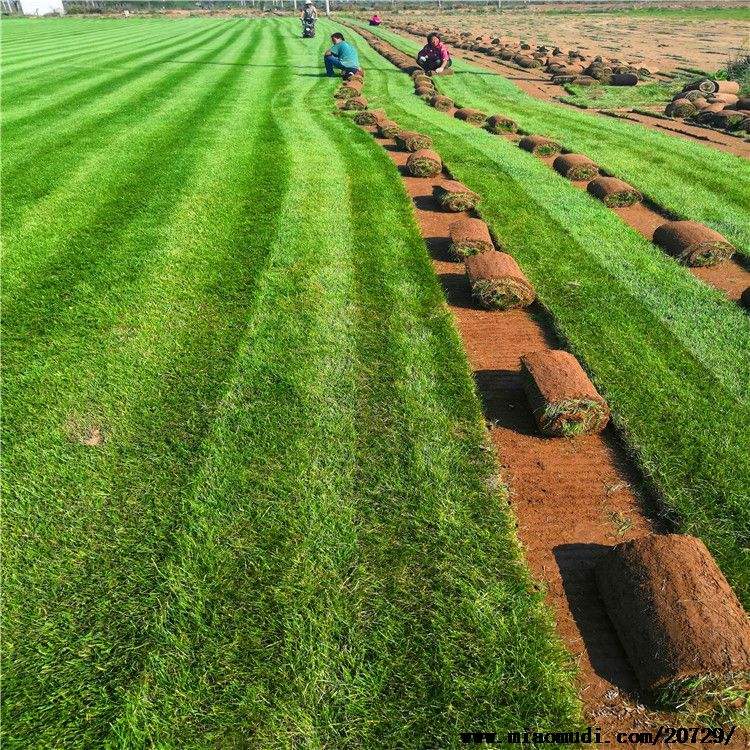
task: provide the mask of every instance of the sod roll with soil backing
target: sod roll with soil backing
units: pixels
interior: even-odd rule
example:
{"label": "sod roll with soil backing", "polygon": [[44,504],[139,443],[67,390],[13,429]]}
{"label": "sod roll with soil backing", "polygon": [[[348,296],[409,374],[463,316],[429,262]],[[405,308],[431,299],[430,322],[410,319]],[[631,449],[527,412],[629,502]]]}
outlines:
{"label": "sod roll with soil backing", "polygon": [[395,135],[395,141],[398,148],[403,151],[415,152],[421,149],[429,149],[433,147],[432,139],[428,136],[412,131],[401,131]]}
{"label": "sod roll with soil backing", "polygon": [[524,136],[519,142],[519,146],[523,149],[538,156],[548,156],[559,153],[562,148],[560,144],[546,137],[535,135]]}
{"label": "sod roll with soil backing", "polygon": [[460,108],[455,111],[454,116],[458,119],[473,125],[481,126],[486,122],[487,118],[486,114],[478,110],[470,108]]}
{"label": "sod roll with soil backing", "polygon": [[386,119],[378,120],[377,125],[378,134],[384,138],[394,138],[401,130],[400,126],[396,122]]}
{"label": "sod roll with soil backing", "polygon": [[480,197],[478,194],[472,191],[462,183],[450,180],[440,185],[433,186],[433,196],[436,201],[443,209],[453,212],[460,212],[472,210],[478,204]]}
{"label": "sod roll with soil backing", "polygon": [[368,105],[367,99],[360,96],[356,96],[346,100],[345,99],[343,104],[342,109],[349,111],[358,111],[367,109]]}
{"label": "sod roll with soil backing", "polygon": [[381,121],[387,119],[384,111],[380,110],[364,110],[359,112],[355,115],[354,120],[358,125],[376,125]]}
{"label": "sod roll with soil backing", "polygon": [[535,300],[535,290],[521,270],[513,257],[504,252],[483,252],[465,257],[465,269],[472,291],[473,297],[483,306],[489,309],[506,310],[530,305]]}
{"label": "sod roll with soil backing", "polygon": [[700,223],[691,221],[670,221],[659,226],[654,233],[654,242],[682,263],[689,266],[710,266],[730,258],[733,254],[735,249],[720,233]]}
{"label": "sod roll with soil backing", "polygon": [[486,126],[487,130],[493,133],[498,134],[509,132],[514,133],[517,131],[518,127],[517,123],[513,120],[502,115],[496,114],[487,118]]}
{"label": "sod roll with soil backing", "polygon": [[614,177],[597,177],[588,184],[587,191],[592,195],[600,200],[607,206],[611,208],[629,206],[638,203],[642,200],[642,196],[637,190],[627,183]]}
{"label": "sod roll with soil backing", "polygon": [[737,687],[750,679],[750,621],[742,606],[702,541],[692,536],[654,534],[617,545],[604,555],[596,569],[597,582],[604,605],[644,690],[660,692],[668,689],[671,696],[683,699],[695,690],[708,691]]}
{"label": "sod roll with soil backing", "polygon": [[440,95],[434,95],[430,100],[431,106],[440,111],[446,112],[451,110],[454,106],[453,100],[448,97]]}
{"label": "sod roll with soil backing", "polygon": [[540,430],[548,436],[569,437],[601,431],[608,423],[610,412],[608,405],[598,392],[577,360],[572,354],[562,350],[550,350],[530,353],[521,357],[525,391]]}
{"label": "sod roll with soil backing", "polygon": [[564,154],[557,157],[553,164],[554,169],[560,174],[569,179],[574,181],[591,179],[599,174],[599,168],[593,161],[586,156],[581,154]]}
{"label": "sod roll with soil backing", "polygon": [[408,158],[406,166],[409,173],[416,177],[432,177],[438,175],[442,170],[442,161],[439,155],[434,151],[427,149],[421,149],[411,154],[412,155]]}
{"label": "sod roll with soil backing", "polygon": [[451,251],[456,258],[461,260],[469,256],[494,250],[494,245],[487,225],[482,219],[468,218],[454,222],[449,229],[451,244]]}

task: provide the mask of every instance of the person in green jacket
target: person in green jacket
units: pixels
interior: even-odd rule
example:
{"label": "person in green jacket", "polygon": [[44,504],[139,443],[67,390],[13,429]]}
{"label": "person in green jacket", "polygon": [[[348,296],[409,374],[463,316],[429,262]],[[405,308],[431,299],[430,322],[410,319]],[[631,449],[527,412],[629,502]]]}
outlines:
{"label": "person in green jacket", "polygon": [[326,73],[329,77],[334,76],[336,68],[342,70],[342,76],[346,81],[355,73],[359,71],[359,63],[357,51],[351,44],[345,41],[343,34],[337,32],[331,35],[332,44],[331,48],[324,53],[324,61]]}

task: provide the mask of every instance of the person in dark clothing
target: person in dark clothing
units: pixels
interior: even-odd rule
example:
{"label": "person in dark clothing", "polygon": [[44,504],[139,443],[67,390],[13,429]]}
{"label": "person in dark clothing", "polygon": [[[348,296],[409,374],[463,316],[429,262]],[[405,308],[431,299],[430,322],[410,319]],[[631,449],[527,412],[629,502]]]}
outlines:
{"label": "person in dark clothing", "polygon": [[446,45],[441,40],[440,35],[434,32],[427,35],[427,43],[418,54],[416,59],[419,65],[428,73],[435,73],[439,74],[452,65],[450,54]]}

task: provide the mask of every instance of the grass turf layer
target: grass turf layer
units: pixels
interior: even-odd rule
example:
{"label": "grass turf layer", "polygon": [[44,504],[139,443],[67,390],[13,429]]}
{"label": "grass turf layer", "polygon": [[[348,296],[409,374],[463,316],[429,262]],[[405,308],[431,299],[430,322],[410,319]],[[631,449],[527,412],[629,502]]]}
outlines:
{"label": "grass turf layer", "polygon": [[[750,438],[747,427],[750,416],[750,362],[750,328],[745,312],[699,280],[621,221],[616,215],[529,154],[509,142],[435,111],[412,95],[408,77],[395,70],[361,40],[358,44],[368,70],[365,87],[367,97],[405,127],[429,134],[453,176],[481,195],[479,212],[534,285],[541,301],[552,311],[558,332],[588,369],[596,385],[613,410],[613,421],[623,430],[640,466],[657,488],[681,529],[703,538],[746,606],[750,606],[750,503],[748,499]],[[466,70],[454,77],[470,77]]]}
{"label": "grass turf layer", "polygon": [[[458,59],[452,64],[456,75],[434,79],[439,92],[466,107],[474,107],[490,114],[498,113],[513,118],[524,131],[554,139],[573,152],[585,154],[606,171],[632,184],[647,197],[680,217],[699,221],[712,227],[728,238],[744,255],[750,255],[750,210],[747,199],[750,188],[750,164],[747,160],[628,122],[604,116],[599,116],[536,99],[522,92],[510,81],[500,75]],[[419,44],[380,27],[367,29],[407,53],[416,54]]]}
{"label": "grass turf layer", "polygon": [[[331,116],[334,83],[316,76],[330,24],[321,21],[321,41],[300,40],[297,20],[250,21],[174,21],[174,45],[204,41],[182,64],[145,66],[125,82],[104,57],[93,72],[113,117],[99,119],[93,94],[71,66],[79,110],[52,107],[52,90],[44,94],[39,150],[11,151],[18,169],[4,176],[5,287],[4,616],[4,746],[345,748],[459,746],[458,732],[475,727],[560,727],[579,723],[570,667],[520,558],[510,514],[497,483],[467,365],[398,175],[382,150],[345,118]],[[18,60],[13,41],[43,42],[55,75],[58,44],[85,60],[91,21],[66,20],[11,22],[3,52]],[[112,58],[150,45],[153,26],[106,20],[96,25],[113,40]],[[26,89],[6,115],[34,118],[29,82],[6,73],[4,86]],[[47,150],[62,128],[72,139],[63,148]]]}

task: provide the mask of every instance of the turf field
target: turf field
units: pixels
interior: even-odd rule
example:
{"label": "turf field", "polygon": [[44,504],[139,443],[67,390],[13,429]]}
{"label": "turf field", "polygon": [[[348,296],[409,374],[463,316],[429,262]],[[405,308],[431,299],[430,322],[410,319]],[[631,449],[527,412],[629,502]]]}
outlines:
{"label": "turf field", "polygon": [[[455,746],[466,727],[575,726],[579,720],[570,666],[523,566],[463,353],[398,176],[382,150],[349,122],[330,115],[334,82],[319,76],[324,36],[304,43],[294,21],[203,20],[72,20],[4,23],[5,445],[4,735],[6,747],[175,747],[349,748]],[[33,50],[46,50],[39,68]]]}
{"label": "turf field", "polygon": [[[112,747],[413,748],[458,746],[458,732],[476,728],[567,727],[580,724],[572,667],[522,561],[466,360],[398,174],[382,149],[346,117],[332,115],[334,82],[321,77],[320,56],[335,25],[321,20],[317,39],[301,41],[296,19],[15,20],[3,24],[3,114],[5,593],[4,733],[6,747]],[[483,195],[482,214],[532,279],[563,338],[589,369],[637,458],[684,529],[704,538],[746,606],[750,600],[748,435],[750,330],[746,314],[623,224],[618,217],[517,147],[429,108],[412,93],[411,81],[358,39],[367,97],[403,124],[430,134],[451,171]],[[747,251],[746,165],[734,158],[622,123],[527,103],[505,80],[457,66],[459,74],[438,84],[465,105],[497,109],[584,152],[663,203],[719,227]]]}

